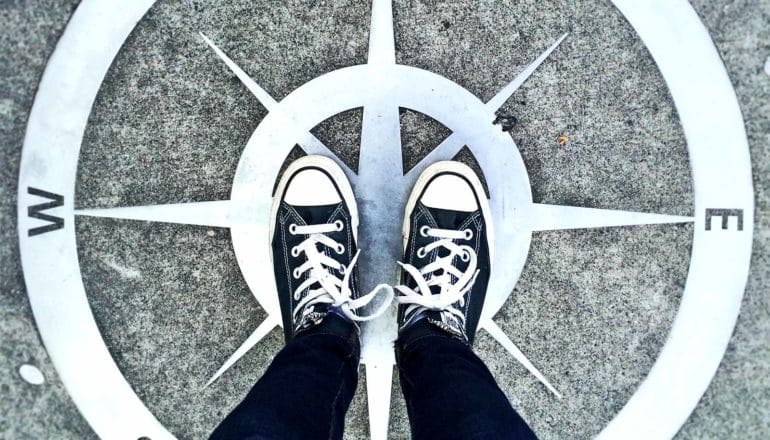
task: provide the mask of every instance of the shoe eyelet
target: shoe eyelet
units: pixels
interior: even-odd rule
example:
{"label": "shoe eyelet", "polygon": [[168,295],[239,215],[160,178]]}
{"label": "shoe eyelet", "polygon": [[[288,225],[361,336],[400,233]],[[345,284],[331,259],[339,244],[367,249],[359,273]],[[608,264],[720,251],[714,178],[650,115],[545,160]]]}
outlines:
{"label": "shoe eyelet", "polygon": [[297,225],[293,223],[289,225],[289,233],[292,235],[296,235]]}
{"label": "shoe eyelet", "polygon": [[299,249],[297,246],[293,246],[295,247],[292,247],[291,252],[292,257],[296,257],[295,258],[299,256],[300,252],[299,253]]}
{"label": "shoe eyelet", "polygon": [[295,279],[299,279],[301,275],[298,269],[294,269],[292,273],[293,278]]}
{"label": "shoe eyelet", "polygon": [[430,227],[426,225],[422,225],[424,226],[421,226],[419,232],[422,237],[428,237],[428,234],[430,230]]}
{"label": "shoe eyelet", "polygon": [[337,220],[334,222],[335,228],[336,226],[336,231],[342,231],[344,228],[344,224],[341,220]]}
{"label": "shoe eyelet", "polygon": [[470,261],[470,253],[467,251],[463,251],[460,255],[460,257],[463,262],[467,262]]}
{"label": "shoe eyelet", "polygon": [[343,254],[345,251],[345,247],[341,244],[339,244],[336,248],[335,250],[337,254]]}
{"label": "shoe eyelet", "polygon": [[300,297],[299,292],[295,292],[293,295],[293,299],[296,301],[300,299]]}
{"label": "shoe eyelet", "polygon": [[338,270],[339,273],[343,275],[346,273],[347,269],[347,267],[343,264],[341,264],[340,268]]}
{"label": "shoe eyelet", "polygon": [[473,231],[470,229],[465,229],[464,232],[465,236],[464,239],[467,240],[471,240],[473,237]]}
{"label": "shoe eyelet", "polygon": [[416,253],[416,256],[419,258],[424,258],[426,255],[426,251],[424,247],[419,247]]}

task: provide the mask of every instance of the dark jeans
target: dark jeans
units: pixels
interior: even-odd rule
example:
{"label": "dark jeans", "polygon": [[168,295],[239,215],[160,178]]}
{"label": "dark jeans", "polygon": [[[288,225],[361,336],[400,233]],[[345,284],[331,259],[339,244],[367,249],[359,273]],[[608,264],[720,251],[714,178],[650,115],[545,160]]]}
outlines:
{"label": "dark jeans", "polygon": [[[323,323],[295,337],[276,356],[271,365],[245,398],[214,431],[210,439],[342,439],[345,414],[353,397],[358,380],[359,348],[358,336],[352,325],[336,315],[330,314]],[[401,335],[396,345],[400,378],[414,439],[532,439],[537,438],[520,416],[516,413],[484,364],[468,346],[427,323],[418,323]]]}

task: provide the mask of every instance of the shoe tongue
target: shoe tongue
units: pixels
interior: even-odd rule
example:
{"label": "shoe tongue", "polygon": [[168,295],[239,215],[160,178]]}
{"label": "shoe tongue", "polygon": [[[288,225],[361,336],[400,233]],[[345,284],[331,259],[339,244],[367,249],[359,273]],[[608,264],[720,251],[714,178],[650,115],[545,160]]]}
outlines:
{"label": "shoe tongue", "polygon": [[438,228],[442,229],[459,230],[464,221],[472,214],[472,212],[467,212],[448,210],[437,208],[426,207],[427,211],[431,214]]}
{"label": "shoe tongue", "polygon": [[304,220],[306,225],[321,224],[327,223],[330,218],[334,213],[340,204],[312,206],[297,206],[291,205],[297,214]]}

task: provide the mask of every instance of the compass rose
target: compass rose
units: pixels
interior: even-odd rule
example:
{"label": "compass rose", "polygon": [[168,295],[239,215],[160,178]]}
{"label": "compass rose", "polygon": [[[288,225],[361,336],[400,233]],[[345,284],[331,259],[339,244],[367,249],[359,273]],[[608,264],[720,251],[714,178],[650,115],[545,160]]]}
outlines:
{"label": "compass rose", "polygon": [[[683,216],[533,203],[528,174],[513,139],[493,123],[496,112],[568,36],[564,34],[486,103],[459,85],[435,73],[396,63],[391,1],[373,0],[367,63],[330,72],[299,87],[279,102],[268,94],[205,35],[200,37],[269,112],[248,141],[236,170],[230,199],[167,205],[74,209],[74,181],[77,158],[89,110],[108,66],[132,28],[154,1],[145,0],[117,6],[106,0],[87,0],[78,8],[47,68],[30,118],[20,171],[19,226],[22,260],[30,299],[43,340],[74,401],[101,437],[126,436],[160,438],[171,436],[143,405],[115,366],[95,325],[80,278],[74,231],[75,216],[105,217],[230,228],[238,263],[252,294],[267,313],[267,318],[206,383],[210,385],[281,322],[269,256],[268,217],[273,185],[289,152],[297,144],[307,153],[331,156],[342,166],[354,186],[361,210],[362,290],[394,280],[401,252],[400,221],[406,196],[418,174],[432,162],[453,158],[464,146],[472,152],[488,184],[497,244],[487,298],[480,325],[559,399],[561,394],[492,319],[512,292],[526,260],[532,234],[538,231],[696,222],[689,282],[671,335],[649,377],[603,435],[620,437],[645,424],[645,417],[656,417],[656,427],[664,436],[678,430],[712,377],[733,327],[747,273],[752,231],[753,203],[748,150],[737,105],[724,70],[697,17],[686,2],[657,0],[640,5],[630,0],[615,1],[653,53],[671,89],[687,136],[695,184],[695,216]],[[363,327],[362,337],[371,437],[386,438],[394,359],[392,343],[396,336],[393,312]],[[450,129],[453,133],[409,171],[402,168],[399,108],[405,108],[430,116]],[[358,170],[351,169],[310,132],[322,121],[353,108],[364,108]],[[681,398],[661,403],[661,391],[674,384]],[[666,39],[683,28],[690,39],[677,45]],[[702,67],[702,83],[687,83],[694,66]],[[677,19],[654,26],[662,9]],[[73,350],[90,361],[87,368],[73,362]],[[711,114],[703,108],[717,104],[728,113]],[[688,375],[690,365],[709,366],[696,375]],[[697,130],[708,122],[710,138],[703,137]],[[685,63],[679,56],[684,48],[693,49]],[[105,35],[105,42],[96,42],[88,33]],[[54,151],[45,148],[54,139],[61,148]],[[694,335],[711,335],[703,341],[694,341]]]}

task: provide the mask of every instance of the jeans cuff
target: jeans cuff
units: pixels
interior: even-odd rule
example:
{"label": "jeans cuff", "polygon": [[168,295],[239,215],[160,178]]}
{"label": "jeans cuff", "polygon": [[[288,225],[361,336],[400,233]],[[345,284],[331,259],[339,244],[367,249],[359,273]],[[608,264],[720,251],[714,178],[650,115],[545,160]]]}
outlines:
{"label": "jeans cuff", "polygon": [[359,330],[356,324],[334,313],[328,313],[321,323],[301,331],[295,335],[295,338],[302,338],[315,335],[330,335],[338,337],[350,346],[351,350],[356,356],[360,356],[360,341]]}
{"label": "jeans cuff", "polygon": [[426,319],[422,319],[400,332],[396,344],[396,350],[397,354],[401,352],[407,351],[418,342],[423,339],[431,337],[437,337],[461,343],[467,345],[467,342],[456,336],[432,324]]}

